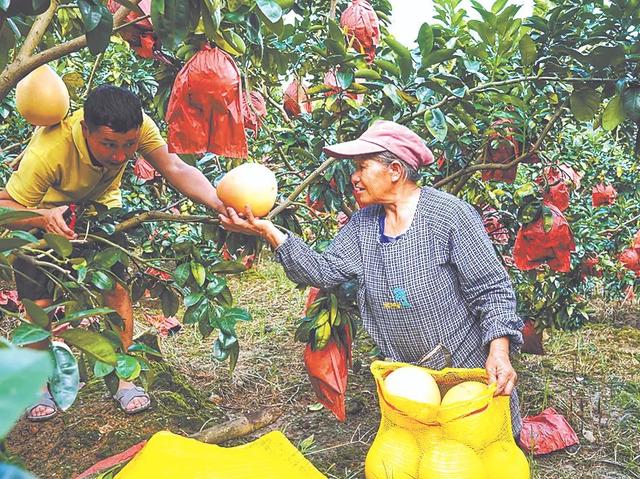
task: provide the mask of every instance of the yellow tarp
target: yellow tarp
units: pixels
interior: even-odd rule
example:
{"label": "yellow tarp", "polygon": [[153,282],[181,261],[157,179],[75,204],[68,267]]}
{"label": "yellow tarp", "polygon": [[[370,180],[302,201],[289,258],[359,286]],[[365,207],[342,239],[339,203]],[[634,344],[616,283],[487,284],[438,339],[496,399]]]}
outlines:
{"label": "yellow tarp", "polygon": [[116,479],[144,479],[148,478],[159,479],[259,479],[263,478],[294,479],[326,479],[296,448],[280,431],[273,431],[248,444],[228,448],[204,443],[165,431],[155,433],[144,447],[116,477]]}

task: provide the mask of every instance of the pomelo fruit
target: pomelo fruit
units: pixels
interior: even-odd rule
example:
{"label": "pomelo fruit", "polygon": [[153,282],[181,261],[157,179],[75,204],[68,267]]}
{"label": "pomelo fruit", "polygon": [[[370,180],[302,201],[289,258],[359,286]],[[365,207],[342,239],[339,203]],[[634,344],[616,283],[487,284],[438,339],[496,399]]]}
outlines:
{"label": "pomelo fruit", "polygon": [[415,438],[412,433],[402,428],[394,427],[378,433],[366,457],[365,464],[365,479],[385,479],[389,478],[400,479],[416,479],[421,451]]}
{"label": "pomelo fruit", "polygon": [[275,202],[277,194],[277,181],[274,173],[265,166],[255,163],[245,163],[228,171],[217,186],[217,195],[226,206],[232,208],[239,213],[244,213],[245,206],[249,205],[254,215],[258,217],[265,216],[272,208]]}
{"label": "pomelo fruit", "polygon": [[493,477],[488,476],[484,466],[479,456],[470,448],[458,442],[444,439],[446,440],[434,441],[430,447],[425,450],[419,465],[418,476],[421,479],[493,479]]}
{"label": "pomelo fruit", "polygon": [[384,381],[385,390],[389,394],[396,397],[436,406],[440,404],[441,398],[440,391],[436,382],[430,374],[425,369],[415,366],[402,366],[389,374]]}
{"label": "pomelo fruit", "polygon": [[35,69],[17,83],[16,90],[16,107],[20,114],[30,123],[35,126],[50,126],[58,123],[63,120],[69,109],[69,95],[66,85],[53,69],[45,64]]}
{"label": "pomelo fruit", "polygon": [[441,404],[442,408],[440,415],[443,419],[443,431],[446,438],[460,442],[478,451],[500,438],[506,427],[506,419],[504,411],[500,406],[497,398],[487,398],[488,388],[486,384],[475,381],[468,381],[459,384],[450,389],[444,396]]}
{"label": "pomelo fruit", "polygon": [[482,460],[489,477],[492,479],[530,479],[530,470],[528,461],[523,451],[512,442],[502,441],[498,441],[488,446],[481,455]]}

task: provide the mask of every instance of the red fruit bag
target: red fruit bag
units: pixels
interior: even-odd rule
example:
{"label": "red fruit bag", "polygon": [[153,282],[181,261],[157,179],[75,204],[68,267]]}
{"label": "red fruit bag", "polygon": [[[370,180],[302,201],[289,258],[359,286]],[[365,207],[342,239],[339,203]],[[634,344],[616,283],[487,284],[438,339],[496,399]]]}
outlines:
{"label": "red fruit bag", "polygon": [[555,206],[549,204],[545,206],[551,210],[553,217],[553,223],[549,232],[544,231],[544,219],[542,215],[535,221],[522,226],[518,232],[514,246],[513,255],[516,267],[522,270],[529,270],[534,269],[546,263],[552,269],[559,272],[570,272],[570,253],[575,250],[575,243],[569,225],[564,216]]}
{"label": "red fruit bag", "polygon": [[169,151],[176,153],[197,154],[208,152],[235,158],[246,158],[248,154],[241,100],[242,92],[240,75],[237,67],[230,55],[220,49],[206,45],[185,64],[176,77],[173,87],[166,115],[168,126],[168,137]]}
{"label": "red fruit bag", "polygon": [[379,20],[375,11],[371,5],[365,0],[352,0],[352,4],[343,11],[340,20],[340,26],[347,31],[348,40],[356,50],[366,53],[368,63],[372,63],[375,57],[376,52],[376,48],[380,41],[380,37]]}
{"label": "red fruit bag", "polygon": [[267,114],[266,106],[264,98],[258,91],[252,91],[249,93],[245,93],[242,97],[242,108],[244,119],[244,127],[251,130],[257,135],[259,129],[261,128],[262,120]]}
{"label": "red fruit bag", "polygon": [[339,421],[344,421],[346,417],[345,401],[348,375],[348,368],[351,364],[351,338],[347,328],[345,328],[345,341],[338,341],[332,336],[325,349],[313,351],[310,344],[306,345],[304,352],[304,363],[313,389],[319,402],[333,413]]}
{"label": "red fruit bag", "polygon": [[283,107],[286,113],[291,117],[297,116],[303,112],[308,113],[312,113],[312,105],[308,97],[305,87],[300,83],[294,79],[285,90],[283,96]]}
{"label": "red fruit bag", "polygon": [[536,456],[546,454],[572,446],[579,443],[578,437],[564,417],[556,412],[553,408],[547,408],[540,414],[536,416],[531,416],[523,418],[523,425],[518,442],[523,449],[532,453]]}

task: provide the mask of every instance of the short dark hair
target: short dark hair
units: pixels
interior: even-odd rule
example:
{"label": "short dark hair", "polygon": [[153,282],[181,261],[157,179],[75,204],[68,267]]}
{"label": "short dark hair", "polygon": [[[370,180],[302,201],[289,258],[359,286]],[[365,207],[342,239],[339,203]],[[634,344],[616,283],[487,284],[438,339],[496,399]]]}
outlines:
{"label": "short dark hair", "polygon": [[143,121],[142,106],[138,97],[127,89],[110,85],[101,85],[92,90],[89,94],[84,104],[84,120],[89,130],[93,130],[101,126],[105,126],[110,128],[119,133],[123,133],[140,127]]}

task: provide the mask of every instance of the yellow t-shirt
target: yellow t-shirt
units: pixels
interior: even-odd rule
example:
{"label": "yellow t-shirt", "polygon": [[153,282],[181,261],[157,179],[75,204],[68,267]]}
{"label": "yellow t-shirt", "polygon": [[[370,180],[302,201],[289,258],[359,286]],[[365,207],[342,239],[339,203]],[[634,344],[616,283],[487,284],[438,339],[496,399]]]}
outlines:
{"label": "yellow t-shirt", "polygon": [[[105,205],[110,208],[122,206],[120,187],[122,177],[126,164],[117,170],[111,170],[92,164],[80,122],[83,118],[83,110],[78,110],[58,124],[50,127],[40,128],[35,131],[17,171],[13,173],[6,185],[6,190],[14,200],[26,207],[49,207],[67,204],[72,202],[95,201]],[[153,120],[143,113],[143,122],[140,129],[138,152],[143,156],[166,144]]]}

